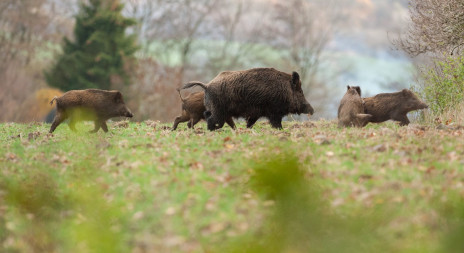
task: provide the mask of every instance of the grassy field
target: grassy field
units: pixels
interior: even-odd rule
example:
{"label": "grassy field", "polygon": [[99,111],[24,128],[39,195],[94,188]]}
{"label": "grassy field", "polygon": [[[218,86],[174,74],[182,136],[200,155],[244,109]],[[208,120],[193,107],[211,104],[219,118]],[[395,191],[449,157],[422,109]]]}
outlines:
{"label": "grassy field", "polygon": [[464,252],[464,209],[461,203],[464,192],[464,128],[457,126],[412,125],[402,128],[391,122],[368,126],[362,129],[338,129],[334,121],[284,122],[284,130],[274,130],[266,123],[260,122],[250,131],[240,122],[236,131],[227,127],[215,132],[206,131],[204,121],[191,131],[183,125],[175,132],[170,131],[168,125],[149,121],[138,123],[110,123],[110,133],[87,134],[94,126],[86,123],[78,125],[79,133],[72,133],[66,125],[59,126],[53,135],[48,135],[49,124],[0,124],[0,252],[313,252]]}

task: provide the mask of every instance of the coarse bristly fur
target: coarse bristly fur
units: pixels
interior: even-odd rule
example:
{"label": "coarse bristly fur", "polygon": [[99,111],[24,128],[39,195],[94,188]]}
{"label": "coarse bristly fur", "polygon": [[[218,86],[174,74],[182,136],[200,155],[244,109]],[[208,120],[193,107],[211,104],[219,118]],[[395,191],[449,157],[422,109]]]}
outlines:
{"label": "coarse bristly fur", "polygon": [[224,124],[226,119],[232,117],[244,117],[247,122],[247,127],[251,128],[260,117],[267,117],[274,128],[282,128],[281,120],[284,116],[291,113],[300,114],[313,114],[314,110],[305,98],[301,86],[301,82],[298,73],[294,72],[291,75],[271,68],[256,68],[242,71],[230,71],[222,72],[206,85],[200,82],[191,82],[184,85],[183,89],[189,88],[195,86],[199,86],[205,89],[205,104],[206,110],[205,115],[208,125],[208,130],[213,130],[221,128]]}
{"label": "coarse bristly fur", "polygon": [[389,120],[399,121],[401,126],[408,125],[410,122],[407,116],[407,113],[415,110],[428,108],[428,106],[423,102],[411,91],[407,89],[403,89],[402,91],[391,93],[382,93],[375,96],[371,97],[364,98],[364,112],[372,115],[372,116],[369,122],[378,123],[383,122]]}
{"label": "coarse bristly fur", "polygon": [[372,115],[364,113],[364,107],[362,98],[360,97],[361,91],[359,86],[347,86],[347,91],[343,97],[340,103],[338,110],[338,123],[339,127],[353,127],[351,126],[359,127],[363,127],[368,124],[369,120],[372,116]]}
{"label": "coarse bristly fur", "polygon": [[[176,130],[179,123],[188,122],[187,124],[188,128],[194,128],[195,124],[197,124],[201,119],[205,119],[204,113],[206,109],[204,105],[204,92],[196,92],[191,94],[186,98],[182,98],[182,97],[178,88],[179,95],[182,102],[182,114],[176,117],[173,125],[172,130]],[[226,122],[231,128],[235,129],[235,125],[232,118],[227,118]]]}
{"label": "coarse bristly fur", "polygon": [[106,133],[108,129],[105,121],[114,117],[126,116],[124,117],[133,117],[133,115],[125,104],[121,93],[116,90],[110,91],[95,89],[87,89],[85,90],[72,90],[65,93],[62,96],[53,98],[51,102],[52,105],[55,100],[57,112],[49,132],[51,133],[65,120],[69,118],[69,126],[72,131],[76,131],[75,126],[76,122],[86,120],[95,122],[95,128],[91,132],[96,133],[101,127]]}

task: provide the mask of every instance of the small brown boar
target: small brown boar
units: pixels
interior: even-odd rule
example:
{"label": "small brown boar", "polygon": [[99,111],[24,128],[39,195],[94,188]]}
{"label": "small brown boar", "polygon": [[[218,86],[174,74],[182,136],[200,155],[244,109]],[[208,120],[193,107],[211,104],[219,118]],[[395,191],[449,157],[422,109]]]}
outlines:
{"label": "small brown boar", "polygon": [[404,90],[398,92],[392,93],[382,93],[375,96],[371,97],[364,98],[364,113],[373,115],[368,122],[378,123],[383,122],[389,120],[399,121],[401,126],[408,125],[410,122],[406,114],[411,111],[428,108],[428,106],[423,102],[411,91],[407,89],[402,89]]}
{"label": "small brown boar", "polygon": [[340,103],[338,110],[338,123],[339,127],[353,127],[351,126],[359,127],[363,127],[368,124],[369,120],[372,116],[372,115],[364,113],[364,107],[362,98],[360,97],[361,91],[359,86],[347,86],[347,92],[343,97]]}
{"label": "small brown boar", "polygon": [[87,89],[85,90],[72,90],[65,93],[59,97],[54,97],[50,102],[51,106],[55,100],[56,102],[56,109],[57,111],[49,132],[52,133],[60,123],[69,118],[69,126],[72,131],[76,131],[75,125],[77,121],[95,121],[95,129],[89,132],[96,133],[101,127],[105,132],[109,132],[105,121],[113,117],[118,117],[122,116],[127,117],[133,117],[133,115],[125,104],[121,93],[116,90],[110,91],[95,89]]}
{"label": "small brown boar", "polygon": [[274,128],[282,128],[281,122],[283,117],[291,113],[300,114],[313,114],[314,110],[304,96],[299,75],[295,71],[291,74],[285,73],[272,68],[257,68],[253,69],[238,71],[228,71],[222,72],[218,75],[206,85],[200,82],[191,82],[184,85],[182,89],[190,88],[195,86],[199,86],[205,90],[205,105],[206,109],[205,116],[209,130],[213,130],[222,128],[226,120],[231,117],[244,117],[247,121],[247,127],[251,128],[260,117],[267,117]]}
{"label": "small brown boar", "polygon": [[[190,94],[187,98],[183,99],[179,89],[176,90],[179,92],[180,99],[182,100],[182,114],[175,118],[174,124],[171,130],[176,130],[179,123],[184,122],[189,122],[187,124],[188,128],[194,128],[194,125],[198,123],[201,119],[205,119],[204,113],[206,109],[204,105],[204,92],[197,92]],[[226,122],[231,128],[235,129],[235,125],[232,118],[227,118]]]}

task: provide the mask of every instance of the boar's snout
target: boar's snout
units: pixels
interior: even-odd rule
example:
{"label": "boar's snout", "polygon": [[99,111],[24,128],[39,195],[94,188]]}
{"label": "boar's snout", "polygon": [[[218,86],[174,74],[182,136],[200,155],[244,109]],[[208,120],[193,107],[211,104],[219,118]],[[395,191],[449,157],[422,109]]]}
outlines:
{"label": "boar's snout", "polygon": [[427,109],[428,107],[428,105],[427,104],[423,102],[418,102],[420,103],[416,104],[416,108],[413,109]]}
{"label": "boar's snout", "polygon": [[126,108],[128,107],[124,105],[120,108],[119,115],[120,116],[122,116],[132,118],[133,116],[133,114],[129,108]]}
{"label": "boar's snout", "polygon": [[125,115],[127,117],[132,118],[133,116],[132,112],[128,111],[127,111]]}
{"label": "boar's snout", "polygon": [[314,110],[310,104],[309,103],[305,103],[304,105],[303,103],[302,109],[301,107],[300,113],[304,114],[308,114],[312,115],[314,114]]}

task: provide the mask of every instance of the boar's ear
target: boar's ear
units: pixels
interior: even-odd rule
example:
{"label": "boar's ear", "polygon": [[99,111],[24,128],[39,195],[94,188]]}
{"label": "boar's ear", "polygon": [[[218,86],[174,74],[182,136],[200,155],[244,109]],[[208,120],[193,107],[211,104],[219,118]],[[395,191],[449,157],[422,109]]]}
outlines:
{"label": "boar's ear", "polygon": [[297,72],[293,72],[292,75],[292,88],[297,89],[301,88],[301,84],[299,74]]}
{"label": "boar's ear", "polygon": [[351,88],[349,87],[351,86],[347,85],[347,91]]}
{"label": "boar's ear", "polygon": [[411,91],[407,89],[403,89],[402,92],[403,95],[408,95],[412,93]]}
{"label": "boar's ear", "polygon": [[355,88],[359,95],[360,97],[361,95],[361,90],[359,86],[356,86]]}
{"label": "boar's ear", "polygon": [[123,98],[121,92],[117,91],[115,91],[114,94],[114,101],[117,103],[123,102]]}

